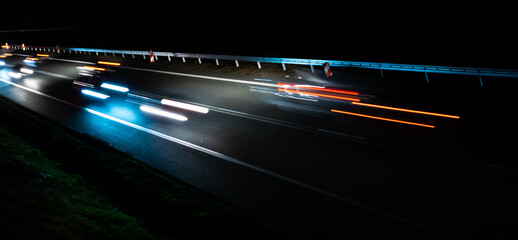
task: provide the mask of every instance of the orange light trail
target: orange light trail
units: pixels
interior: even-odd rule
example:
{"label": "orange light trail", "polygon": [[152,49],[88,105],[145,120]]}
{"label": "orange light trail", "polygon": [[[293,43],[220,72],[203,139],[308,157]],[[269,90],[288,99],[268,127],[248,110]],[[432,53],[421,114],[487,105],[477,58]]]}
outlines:
{"label": "orange light trail", "polygon": [[49,57],[49,55],[47,54],[37,54],[37,56],[42,57]]}
{"label": "orange light trail", "polygon": [[350,101],[359,102],[360,100],[356,98],[344,97],[332,95],[315,93],[302,91],[292,90],[279,88],[278,90],[281,91],[293,93],[297,93],[302,94],[316,96],[330,98],[344,100]]}
{"label": "orange light trail", "polygon": [[413,110],[400,108],[391,107],[378,105],[363,103],[359,103],[353,102],[353,104],[358,105],[370,107],[385,109],[399,111],[414,113],[421,114],[436,116],[441,117],[452,118],[457,119],[461,118],[459,116],[443,114],[429,112]]}
{"label": "orange light trail", "polygon": [[102,61],[98,61],[98,64],[109,65],[114,66],[118,66],[122,65],[120,63],[112,62]]}
{"label": "orange light trail", "polygon": [[25,59],[30,60],[37,61],[38,59],[39,58],[28,57]]}
{"label": "orange light trail", "polygon": [[2,55],[7,56],[13,56],[13,54],[9,53],[5,53]]}
{"label": "orange light trail", "polygon": [[83,66],[83,68],[90,69],[91,70],[104,71],[107,69],[97,67],[87,66]]}
{"label": "orange light trail", "polygon": [[401,123],[405,124],[418,126],[430,128],[435,128],[435,126],[431,125],[424,124],[412,122],[404,121],[393,119],[379,117],[368,115],[361,114],[343,111],[339,110],[331,109],[332,112],[340,113],[345,114],[362,117],[380,120],[388,121],[392,122]]}

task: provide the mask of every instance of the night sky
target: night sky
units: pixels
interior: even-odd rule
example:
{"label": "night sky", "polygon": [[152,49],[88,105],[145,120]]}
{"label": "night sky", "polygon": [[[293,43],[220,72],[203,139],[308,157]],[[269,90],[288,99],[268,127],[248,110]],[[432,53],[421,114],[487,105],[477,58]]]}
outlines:
{"label": "night sky", "polygon": [[263,2],[223,3],[219,2],[201,3],[193,1],[161,5],[129,2],[107,5],[100,3],[83,2],[72,6],[66,6],[56,3],[40,3],[27,8],[14,18],[5,18],[0,28],[0,39],[4,41],[19,42],[36,45],[60,45],[66,47],[95,47],[125,49],[144,49],[151,48],[165,51],[210,53],[263,56],[276,56],[310,58],[328,58],[349,60],[498,67],[516,67],[505,59],[516,54],[514,24],[518,22],[517,7],[504,5],[467,5],[462,7],[438,4],[396,5],[353,5],[337,2],[321,3]]}

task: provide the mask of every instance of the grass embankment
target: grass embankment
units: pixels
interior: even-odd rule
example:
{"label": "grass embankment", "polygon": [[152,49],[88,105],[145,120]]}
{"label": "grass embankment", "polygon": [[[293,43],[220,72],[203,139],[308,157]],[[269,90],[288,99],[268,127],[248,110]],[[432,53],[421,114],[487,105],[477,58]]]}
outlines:
{"label": "grass embankment", "polygon": [[0,233],[8,239],[174,239],[207,237],[214,238],[256,239],[289,238],[268,224],[212,197],[184,183],[148,167],[101,141],[55,124],[26,109],[19,106],[0,96]]}

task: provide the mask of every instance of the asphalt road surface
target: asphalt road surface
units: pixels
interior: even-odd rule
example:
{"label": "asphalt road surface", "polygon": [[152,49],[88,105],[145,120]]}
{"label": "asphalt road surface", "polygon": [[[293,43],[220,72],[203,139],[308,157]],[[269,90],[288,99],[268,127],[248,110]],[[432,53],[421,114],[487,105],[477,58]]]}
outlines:
{"label": "asphalt road surface", "polygon": [[[428,84],[423,74],[369,71],[349,69],[334,69],[334,77],[327,79],[319,68],[315,73],[302,67],[285,74],[276,73],[256,75],[238,73],[252,67],[245,64],[239,70],[230,63],[222,65],[231,71],[212,71],[190,62],[159,60],[154,66],[141,59],[60,54],[39,59],[33,74],[19,78],[11,73],[13,68],[34,52],[15,52],[4,59],[0,77],[0,94],[60,124],[94,136],[109,143],[139,160],[237,206],[290,229],[306,233],[309,238],[328,234],[376,236],[448,237],[471,239],[475,237],[504,239],[516,236],[516,230],[506,218],[516,211],[517,189],[516,169],[508,157],[502,160],[502,130],[506,124],[502,105],[512,101],[508,93],[514,88],[501,86],[513,81],[508,79],[486,79],[483,89],[476,78],[431,75]],[[127,93],[75,84],[82,66],[93,66],[99,59],[120,62],[122,66],[104,66],[105,82],[128,88]],[[82,93],[86,89],[109,95],[105,100]],[[158,110],[174,114],[175,119],[157,114]],[[177,106],[166,106],[162,99],[170,100]],[[186,105],[193,106],[199,112],[183,109]]]}

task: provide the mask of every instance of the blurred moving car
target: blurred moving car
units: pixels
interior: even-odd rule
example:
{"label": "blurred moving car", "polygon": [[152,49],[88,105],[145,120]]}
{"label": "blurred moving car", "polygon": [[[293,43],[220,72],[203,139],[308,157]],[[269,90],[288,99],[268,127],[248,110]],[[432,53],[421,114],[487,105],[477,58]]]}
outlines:
{"label": "blurred moving car", "polygon": [[82,67],[78,67],[80,77],[76,79],[73,83],[80,86],[92,88],[99,88],[106,79],[104,72],[107,70],[104,68],[92,66],[84,66]]}

